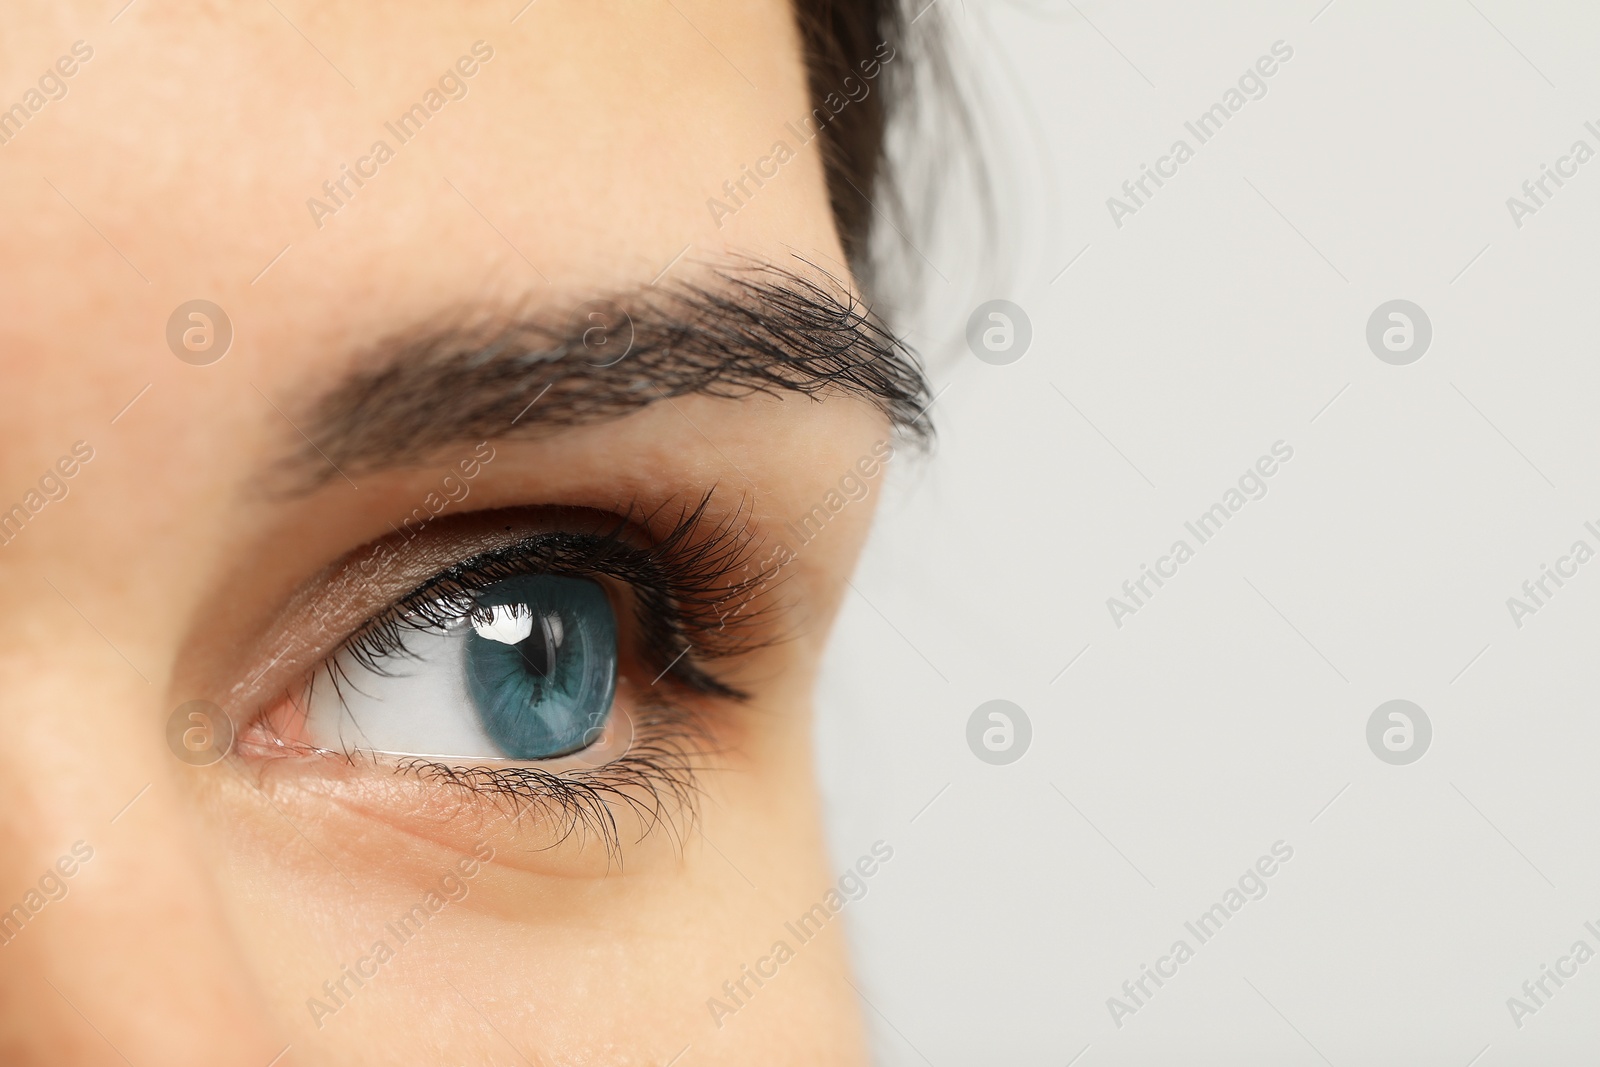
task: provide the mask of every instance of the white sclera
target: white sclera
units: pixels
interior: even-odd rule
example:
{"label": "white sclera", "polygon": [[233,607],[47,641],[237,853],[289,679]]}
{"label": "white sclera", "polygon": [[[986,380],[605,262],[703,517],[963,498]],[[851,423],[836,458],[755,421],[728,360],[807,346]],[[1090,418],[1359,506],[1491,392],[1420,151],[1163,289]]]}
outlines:
{"label": "white sclera", "polygon": [[[384,674],[375,674],[342,651],[335,659],[342,672],[338,687],[325,675],[317,676],[305,724],[310,744],[334,752],[359,750],[473,761],[494,757],[497,747],[480,724],[468,686],[465,664],[466,638],[472,630],[463,621],[448,632],[416,631],[406,633],[407,655],[386,657]],[[512,626],[522,626],[524,638],[531,632],[533,617],[525,611],[520,618],[495,616],[488,624],[508,634]]]}

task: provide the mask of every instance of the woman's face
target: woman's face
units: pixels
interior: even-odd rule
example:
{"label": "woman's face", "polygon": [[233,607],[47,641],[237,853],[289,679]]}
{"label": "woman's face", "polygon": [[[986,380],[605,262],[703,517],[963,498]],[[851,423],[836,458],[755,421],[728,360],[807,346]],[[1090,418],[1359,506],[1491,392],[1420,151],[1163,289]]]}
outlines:
{"label": "woman's face", "polygon": [[828,344],[829,302],[794,278],[848,277],[829,209],[793,14],[781,0],[617,4],[552,0],[413,5],[36,3],[6,18],[0,145],[0,344],[8,401],[0,433],[0,977],[0,1059],[11,1064],[856,1063],[860,1037],[809,759],[809,689],[890,452],[882,385],[800,393],[824,372],[783,352]]}

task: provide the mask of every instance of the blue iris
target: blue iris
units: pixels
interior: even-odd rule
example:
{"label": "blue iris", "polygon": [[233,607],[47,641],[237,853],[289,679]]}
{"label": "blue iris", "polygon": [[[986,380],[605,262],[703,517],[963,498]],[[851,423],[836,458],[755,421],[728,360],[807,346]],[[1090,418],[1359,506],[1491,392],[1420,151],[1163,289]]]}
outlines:
{"label": "blue iris", "polygon": [[469,691],[483,728],[508,759],[549,759],[582,749],[598,739],[608,717],[615,689],[617,662],[616,619],[604,590],[593,580],[537,574],[504,580],[479,591],[471,628],[466,634],[466,670]]}

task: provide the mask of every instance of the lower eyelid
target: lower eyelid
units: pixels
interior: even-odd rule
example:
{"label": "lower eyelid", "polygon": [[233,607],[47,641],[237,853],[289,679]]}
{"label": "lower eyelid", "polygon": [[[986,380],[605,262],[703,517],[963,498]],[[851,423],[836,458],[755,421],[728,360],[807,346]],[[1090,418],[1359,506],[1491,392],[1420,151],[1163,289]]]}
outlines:
{"label": "lower eyelid", "polygon": [[547,850],[562,846],[591,847],[614,861],[624,849],[661,830],[677,841],[697,817],[701,774],[718,758],[719,748],[704,715],[674,702],[656,700],[638,704],[627,712],[628,732],[614,747],[607,762],[585,767],[582,760],[554,761],[552,765],[507,761],[450,763],[364,752],[343,753],[277,747],[269,736],[242,737],[235,756],[253,764],[265,782],[299,783],[309,788],[312,802],[334,806],[412,833],[452,837],[505,819],[500,832],[514,835],[517,850]]}

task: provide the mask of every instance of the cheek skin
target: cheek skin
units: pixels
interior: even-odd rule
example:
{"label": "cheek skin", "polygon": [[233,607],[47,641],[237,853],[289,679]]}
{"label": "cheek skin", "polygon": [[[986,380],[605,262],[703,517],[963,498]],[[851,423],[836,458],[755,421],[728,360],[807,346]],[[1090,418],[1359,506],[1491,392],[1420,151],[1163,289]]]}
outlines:
{"label": "cheek skin", "polygon": [[[590,854],[576,867],[560,852],[537,852],[538,834],[510,833],[503,817],[471,802],[435,825],[435,841],[401,826],[320,796],[266,787],[271,803],[237,778],[210,807],[220,815],[209,836],[226,851],[226,908],[249,956],[278,961],[266,989],[280,1018],[306,1022],[302,1035],[338,1055],[358,1056],[422,1014],[448,1019],[461,1008],[440,978],[448,978],[482,1010],[537,1003],[542,1009],[518,1037],[532,1048],[603,1051],[603,1036],[626,1030],[721,1052],[729,1062],[760,1062],[776,1031],[832,1017],[829,1030],[804,1034],[810,1062],[853,1062],[857,1038],[840,923],[831,925],[783,969],[781,983],[753,1004],[739,1031],[713,1029],[704,1001],[776,939],[791,940],[781,923],[808,910],[828,883],[809,753],[809,715],[802,696],[789,695],[748,710],[764,724],[749,745],[707,778],[699,820],[679,849],[662,839],[629,851],[624,869],[606,872],[603,858]],[[405,948],[405,960],[332,1029],[312,1030],[302,1001],[370,938],[384,938],[386,925],[418,901],[418,888],[433,881],[479,841],[491,842],[496,856],[471,880],[466,898],[448,907],[449,938],[421,938]],[[614,1016],[590,996],[596,984],[621,993],[627,1015]],[[671,993],[658,988],[662,974],[675,976]],[[280,953],[284,943],[301,946],[291,957]],[[263,868],[261,855],[281,857]]]}

